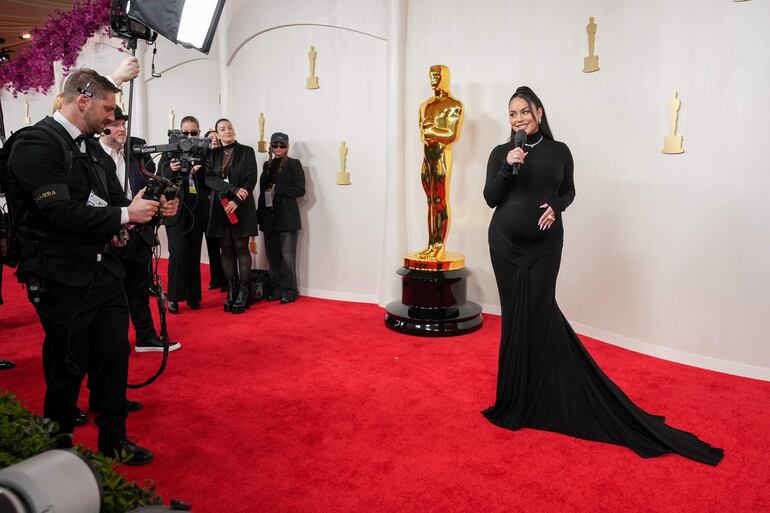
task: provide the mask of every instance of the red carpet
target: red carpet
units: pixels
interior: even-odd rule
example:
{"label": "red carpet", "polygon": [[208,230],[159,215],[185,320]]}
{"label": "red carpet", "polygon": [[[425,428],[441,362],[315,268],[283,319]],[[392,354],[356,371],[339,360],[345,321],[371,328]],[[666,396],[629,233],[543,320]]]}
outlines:
{"label": "red carpet", "polygon": [[[182,341],[183,349],[170,354],[167,372],[152,386],[129,394],[129,398],[145,402],[145,410],[129,415],[128,432],[156,453],[156,460],[146,467],[122,468],[130,479],[153,478],[163,499],[180,498],[191,503],[197,513],[264,512],[520,512],[770,512],[770,383],[731,376],[666,362],[584,338],[585,344],[605,371],[642,407],[726,450],[723,462],[715,468],[672,455],[644,461],[628,449],[526,429],[514,433],[494,427],[479,414],[493,400],[500,319],[486,315],[484,328],[466,338],[426,339],[398,335],[384,328],[382,310],[376,306],[301,297],[295,304],[259,303],[242,316],[222,313],[223,294],[206,292],[201,311],[185,309],[169,319],[172,338]],[[6,268],[3,287],[6,304],[0,307],[1,356],[15,360],[18,369],[0,372],[0,390],[13,390],[31,410],[41,413],[44,389],[40,355],[42,332],[33,311]],[[131,381],[141,381],[156,369],[160,356],[155,353],[131,354]],[[96,433],[92,423],[76,431],[76,440],[95,447]],[[87,406],[85,389],[79,405]]]}

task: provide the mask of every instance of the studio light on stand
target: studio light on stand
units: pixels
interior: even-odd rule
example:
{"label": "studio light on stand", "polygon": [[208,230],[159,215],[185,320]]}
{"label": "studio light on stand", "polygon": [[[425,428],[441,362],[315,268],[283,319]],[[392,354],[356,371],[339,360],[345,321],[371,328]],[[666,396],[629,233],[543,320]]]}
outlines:
{"label": "studio light on stand", "polygon": [[[132,56],[136,55],[137,42],[141,39],[153,44],[159,34],[174,43],[208,54],[225,4],[225,0],[166,0],[162,2],[155,0],[112,0],[110,15],[110,36],[127,39]],[[165,295],[156,265],[150,272],[150,278],[158,305],[161,329],[160,336],[163,343],[163,354],[161,363],[157,372],[143,383],[137,384],[128,383],[128,388],[134,389],[146,386],[153,382],[164,372],[169,352],[169,341],[166,323]],[[128,107],[128,119],[126,123],[126,169],[130,169],[134,153],[130,143],[131,139],[134,78],[129,84]],[[153,54],[152,77],[161,77],[155,73],[154,62],[155,48]],[[156,255],[156,263],[160,256],[159,251]]]}
{"label": "studio light on stand", "polygon": [[209,54],[218,23],[226,0],[168,0],[161,2],[154,0],[113,0],[112,9],[113,13],[122,12],[130,20],[141,23],[174,43]]}

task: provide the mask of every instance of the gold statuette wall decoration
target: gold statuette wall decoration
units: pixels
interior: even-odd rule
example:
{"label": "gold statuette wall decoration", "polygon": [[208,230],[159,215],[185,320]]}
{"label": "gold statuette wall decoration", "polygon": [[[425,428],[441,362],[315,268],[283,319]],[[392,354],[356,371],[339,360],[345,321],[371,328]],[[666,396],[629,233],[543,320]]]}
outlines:
{"label": "gold statuette wall decoration", "polygon": [[318,77],[315,76],[315,68],[317,53],[314,46],[310,46],[308,54],[309,68],[309,75],[306,80],[306,89],[313,90],[319,88]]}
{"label": "gold statuette wall decoration", "polygon": [[595,43],[597,27],[593,17],[590,17],[588,25],[586,26],[586,30],[588,38],[588,56],[584,58],[584,63],[583,72],[588,73],[594,72],[599,70],[599,57],[595,53]]}
{"label": "gold statuette wall decoration", "polygon": [[435,95],[421,104],[419,112],[419,122],[424,153],[421,174],[422,185],[427,197],[429,238],[427,247],[422,251],[406,255],[404,259],[404,268],[437,271],[460,269],[464,267],[464,255],[446,252],[446,241],[451,221],[451,210],[449,202],[450,182],[453,162],[452,145],[460,136],[464,113],[463,104],[452,96],[450,90],[450,73],[448,67],[441,65],[430,66],[429,80]]}
{"label": "gold statuette wall decoration", "polygon": [[681,104],[681,101],[678,96],[678,92],[674,91],[672,96],[668,103],[670,135],[664,136],[663,153],[668,154],[679,154],[684,152],[683,145],[683,138],[681,135],[677,135],[678,112]]}
{"label": "gold statuette wall decoration", "polygon": [[173,109],[169,112],[168,116],[169,126],[169,130],[174,130],[175,116]]}
{"label": "gold statuette wall decoration", "polygon": [[28,99],[25,98],[24,103],[24,124],[27,125],[31,124],[30,109]]}
{"label": "gold statuette wall decoration", "polygon": [[267,153],[268,149],[267,143],[265,139],[265,122],[264,113],[260,112],[259,119],[259,134],[258,147],[257,151],[260,153]]}
{"label": "gold statuette wall decoration", "polygon": [[350,173],[346,169],[346,162],[348,150],[345,141],[342,141],[338,149],[339,153],[340,163],[340,169],[338,173],[337,172],[336,183],[338,185],[350,185]]}

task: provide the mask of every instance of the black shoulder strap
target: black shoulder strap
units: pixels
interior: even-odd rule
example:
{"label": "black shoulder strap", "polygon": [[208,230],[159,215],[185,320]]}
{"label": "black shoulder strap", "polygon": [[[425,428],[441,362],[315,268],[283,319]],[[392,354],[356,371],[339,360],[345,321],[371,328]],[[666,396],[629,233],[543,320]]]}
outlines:
{"label": "black shoulder strap", "polygon": [[67,169],[67,175],[71,171],[72,165],[73,156],[73,152],[70,147],[70,146],[58,132],[46,124],[42,123],[36,126],[42,129],[50,135],[51,135],[59,142],[64,154],[64,168]]}
{"label": "black shoulder strap", "polygon": [[13,143],[19,135],[19,134],[36,129],[42,130],[58,141],[62,149],[64,156],[64,163],[68,174],[71,169],[73,157],[73,153],[69,145],[59,133],[45,123],[38,123],[34,125],[24,127],[14,132],[6,141],[3,147],[3,152],[9,159],[11,148]]}

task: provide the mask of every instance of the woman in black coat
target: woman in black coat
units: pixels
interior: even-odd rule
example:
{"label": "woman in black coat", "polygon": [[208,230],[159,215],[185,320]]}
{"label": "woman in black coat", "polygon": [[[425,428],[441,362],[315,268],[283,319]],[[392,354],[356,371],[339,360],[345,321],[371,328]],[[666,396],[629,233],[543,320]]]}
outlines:
{"label": "woman in black coat", "polygon": [[222,146],[212,151],[207,161],[206,170],[206,185],[213,190],[207,236],[219,238],[222,255],[222,264],[225,277],[228,281],[228,296],[224,306],[225,312],[242,313],[247,306],[249,280],[252,260],[248,249],[249,237],[257,234],[257,220],[255,203],[252,192],[257,182],[257,168],[254,148],[237,143],[232,123],[226,119],[219,119],[214,127]]}
{"label": "woman in black coat", "polygon": [[270,299],[280,299],[283,304],[293,302],[298,295],[296,273],[296,254],[298,231],[301,227],[301,223],[297,199],[305,194],[305,178],[300,160],[288,157],[289,139],[287,133],[277,132],[271,136],[270,158],[265,164],[260,180],[260,190],[258,214],[260,227],[264,234],[265,248],[270,266],[270,279],[273,291]]}

